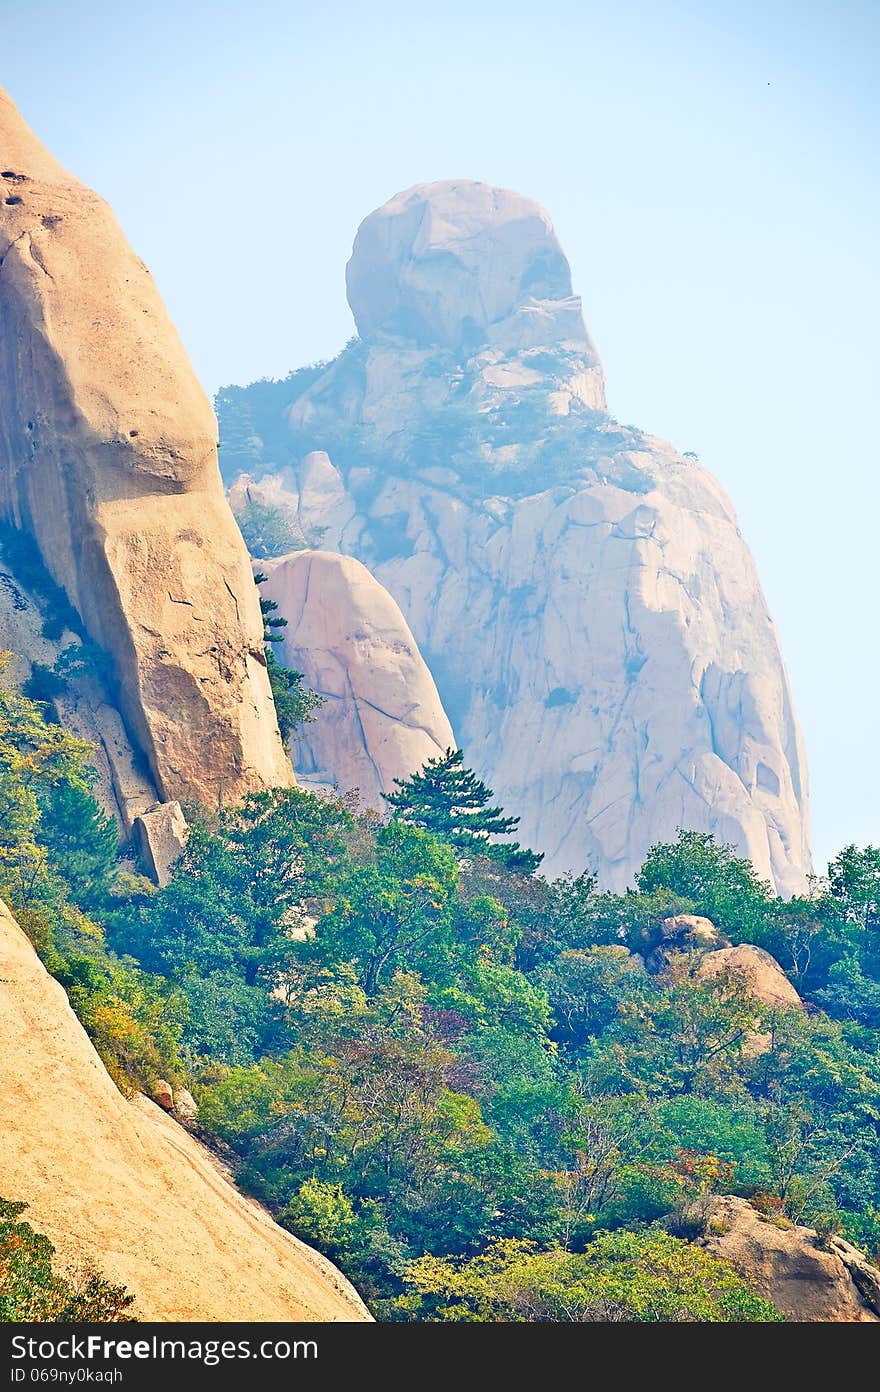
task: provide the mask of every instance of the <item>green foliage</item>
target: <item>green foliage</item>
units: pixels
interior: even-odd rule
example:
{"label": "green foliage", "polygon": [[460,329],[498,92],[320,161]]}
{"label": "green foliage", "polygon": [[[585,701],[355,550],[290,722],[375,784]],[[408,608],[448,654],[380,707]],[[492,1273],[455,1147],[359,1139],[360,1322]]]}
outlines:
{"label": "green foliage", "polygon": [[129,1312],[134,1298],[124,1288],[104,1280],[97,1271],[87,1267],[80,1271],[61,1273],[53,1269],[54,1248],[46,1237],[36,1232],[20,1218],[27,1204],[0,1199],[0,1322],[40,1322],[63,1323],[131,1322],[134,1318]]}
{"label": "green foliage", "polygon": [[[147,1087],[159,1076],[188,1082],[199,1100],[201,1125],[226,1148],[240,1180],[295,1232],[334,1256],[385,1318],[766,1319],[773,1314],[695,1245],[720,1191],[749,1195],[784,1220],[811,1221],[872,1248],[880,1231],[880,936],[877,918],[878,851],[847,848],[806,898],[780,903],[731,848],[690,832],[650,851],[634,892],[601,893],[588,875],[548,882],[523,867],[520,849],[492,841],[515,828],[454,750],[397,788],[390,823],[292,788],[260,793],[213,814],[190,812],[190,839],[169,886],[157,891],[118,871],[114,828],[93,799],[88,747],[45,719],[44,707],[0,685],[0,885],[122,1088]],[[663,920],[682,911],[706,913],[734,941],[752,941],[774,953],[809,1004],[809,1011],[762,1008],[733,976],[702,979],[693,971],[700,952],[670,953]]]}
{"label": "green foliage", "polygon": [[395,779],[396,792],[384,795],[394,818],[442,837],[461,851],[485,856],[512,870],[530,873],[537,869],[543,857],[520,847],[518,843],[492,841],[492,837],[509,836],[519,823],[519,818],[505,816],[501,808],[489,806],[494,793],[472,771],[464,767],[462,750],[447,749],[443,755],[427,761],[421,770],[405,780]]}
{"label": "green foliage", "polygon": [[323,705],[323,699],[306,685],[303,673],[285,667],[279,662],[270,648],[266,654],[267,668],[281,737],[286,743],[302,725],[314,718],[314,713]]}
{"label": "green foliage", "polygon": [[404,1279],[418,1294],[417,1301],[405,1297],[397,1304],[404,1313],[440,1321],[671,1322],[773,1322],[782,1319],[773,1306],[754,1294],[730,1266],[689,1243],[678,1240],[655,1228],[646,1231],[598,1235],[581,1254],[558,1249],[538,1252],[530,1244],[514,1240],[498,1242],[467,1262],[452,1262],[428,1255],[408,1265]]}
{"label": "green foliage", "polygon": [[755,941],[748,933],[766,908],[770,896],[768,887],[758,878],[749,861],[736,856],[732,846],[718,844],[710,834],[681,830],[675,843],[653,846],[649,852],[637,877],[637,886],[643,893],[666,889],[691,902],[695,912],[709,918],[719,927],[742,940]]}
{"label": "green foliage", "polygon": [[452,907],[457,875],[455,859],[450,849],[434,837],[405,824],[392,822],[377,833],[372,860],[342,877],[334,907],[319,926],[312,955],[325,955],[324,941],[331,943],[332,955],[351,964],[364,991],[370,997],[400,969],[439,970],[450,949],[453,922]]}
{"label": "green foliage", "polygon": [[[323,703],[322,698],[305,685],[304,675],[300,672],[284,667],[275,656],[272,645],[283,640],[282,629],[287,626],[287,620],[277,614],[278,603],[261,595],[260,605],[264,626],[264,639],[267,669],[282,741],[286,743],[299,727],[313,718],[315,712]],[[264,583],[267,577],[263,574],[257,573],[254,578],[257,585]]]}
{"label": "green foliage", "polygon": [[291,515],[280,508],[249,498],[243,507],[236,510],[235,518],[249,554],[256,559],[280,557],[305,548],[307,543],[300,528]]}
{"label": "green foliage", "polygon": [[297,1236],[337,1262],[350,1255],[358,1220],[353,1206],[340,1184],[312,1177],[303,1181],[280,1215],[280,1222]]}
{"label": "green foliage", "polygon": [[[183,1039],[191,1050],[230,1061],[240,1054],[239,1030],[265,1047],[273,1037],[283,1007],[270,993],[295,956],[297,945],[293,934],[302,929],[307,903],[321,894],[342,854],[343,835],[352,820],[341,804],[321,801],[294,788],[250,795],[239,807],[224,809],[213,818],[194,817],[186,846],[171,884],[150,897],[128,903],[109,916],[111,942],[120,951],[133,953],[147,969],[170,977],[191,1005]],[[222,1005],[222,1016],[215,1016],[215,1007]]]}
{"label": "green foliage", "polygon": [[114,819],[104,811],[92,793],[76,783],[63,782],[43,788],[38,796],[40,814],[39,839],[45,849],[54,874],[65,883],[69,899],[82,910],[96,909],[104,902],[115,875],[119,850],[117,829]]}
{"label": "green foliage", "polygon": [[19,905],[29,903],[44,892],[51,877],[45,844],[41,843],[41,804],[53,798],[63,786],[86,796],[93,776],[87,762],[91,747],[59,726],[45,722],[42,707],[2,682],[4,657],[0,655],[0,895]]}

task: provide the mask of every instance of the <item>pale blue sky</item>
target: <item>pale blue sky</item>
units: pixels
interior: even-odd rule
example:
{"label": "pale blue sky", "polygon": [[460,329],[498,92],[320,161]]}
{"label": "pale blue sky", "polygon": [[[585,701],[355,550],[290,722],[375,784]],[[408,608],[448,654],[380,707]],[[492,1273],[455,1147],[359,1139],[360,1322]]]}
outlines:
{"label": "pale blue sky", "polygon": [[156,278],[206,388],[275,374],[336,351],[352,332],[342,273],[358,221],[393,193],[420,180],[471,176],[517,189],[542,201],[556,223],[607,371],[612,412],[698,453],[731,492],[779,628],[808,748],[817,866],[847,840],[880,843],[880,655],[877,638],[878,432],[876,422],[880,280],[877,267],[879,7],[874,3],[734,2],[448,0],[431,8],[406,2],[153,0],[149,7],[101,0],[0,0],[0,79],[54,153],[108,199]]}

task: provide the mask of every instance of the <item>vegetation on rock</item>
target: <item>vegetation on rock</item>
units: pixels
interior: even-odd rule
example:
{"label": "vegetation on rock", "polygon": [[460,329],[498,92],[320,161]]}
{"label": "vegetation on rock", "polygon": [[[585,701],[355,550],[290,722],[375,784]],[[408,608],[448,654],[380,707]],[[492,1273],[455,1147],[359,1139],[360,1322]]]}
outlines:
{"label": "vegetation on rock", "polygon": [[47,1238],[34,1230],[21,1216],[27,1204],[0,1199],[0,1322],[41,1322],[64,1323],[131,1322],[135,1317],[129,1312],[134,1299],[123,1287],[104,1280],[98,1272],[90,1269],[60,1272],[53,1267],[54,1248]]}

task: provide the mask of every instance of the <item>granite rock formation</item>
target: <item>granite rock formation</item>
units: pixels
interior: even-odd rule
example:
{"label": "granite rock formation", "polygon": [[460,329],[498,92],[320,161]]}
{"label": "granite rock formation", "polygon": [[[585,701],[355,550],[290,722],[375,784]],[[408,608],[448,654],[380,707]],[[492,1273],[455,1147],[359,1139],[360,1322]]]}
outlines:
{"label": "granite rock formation", "polygon": [[[239,1193],[214,1157],[157,1105],[142,1096],[128,1102],[115,1087],[71,1009],[61,986],[49,977],[30,944],[4,906],[0,905],[0,1045],[4,1062],[3,1086],[0,1090],[0,1171],[4,1196],[28,1202],[27,1219],[53,1242],[63,1263],[93,1262],[109,1280],[124,1284],[136,1298],[135,1312],[140,1319],[161,1321],[238,1320],[246,1321],[363,1320],[370,1318],[355,1291],[330,1263],[276,1225],[262,1208]],[[168,1084],[164,1105],[174,1105]]]}
{"label": "granite rock formation", "polygon": [[[228,481],[243,468],[260,484],[286,493],[296,513],[327,527],[320,545],[359,557],[397,601],[433,674],[469,764],[492,786],[505,809],[521,816],[520,840],[544,852],[548,874],[591,867],[609,889],[628,885],[649,846],[683,828],[712,832],[752,860],[759,873],[784,895],[801,891],[810,865],[804,752],[776,633],[730,501],[696,459],[607,415],[601,367],[571,289],[567,264],[544,211],[519,196],[461,181],[421,186],[391,200],[362,224],[348,269],[349,294],[360,334],[315,381],[280,383],[273,412],[247,458],[224,463]],[[303,462],[323,450],[319,488]],[[287,451],[279,450],[277,424],[286,415],[289,431]],[[236,423],[221,401],[221,432]]]}
{"label": "granite rock formation", "polygon": [[711,980],[728,974],[736,979],[748,994],[768,1008],[804,1009],[801,998],[774,957],[763,949],[750,944],[742,944],[711,951],[701,958],[696,974],[700,979]]}
{"label": "granite rock formation", "polygon": [[876,1322],[880,1316],[880,1273],[861,1252],[843,1239],[833,1235],[823,1242],[813,1229],[759,1213],[744,1198],[726,1196],[718,1200],[711,1215],[705,1244],[715,1255],[730,1263],[750,1285],[790,1320],[808,1322]]}
{"label": "granite rock formation", "polygon": [[34,538],[46,567],[78,612],[91,640],[112,656],[119,705],[132,740],[144,753],[159,797],[215,803],[291,779],[278,732],[263,653],[259,607],[246,552],[223,494],[216,461],[215,420],[147,269],[131,250],[106,203],[66,172],[33,135],[6,94],[0,95],[0,519]]}
{"label": "granite rock formation", "polygon": [[321,696],[323,704],[312,719],[297,732],[292,751],[298,778],[304,785],[316,784],[358,791],[363,805],[385,810],[382,793],[454,744],[454,737],[432,678],[396,602],[357,560],[326,552],[306,550],[272,561],[258,563],[267,576],[261,593],[278,604],[278,614],[288,621],[278,648],[279,661],[304,674],[307,685]]}

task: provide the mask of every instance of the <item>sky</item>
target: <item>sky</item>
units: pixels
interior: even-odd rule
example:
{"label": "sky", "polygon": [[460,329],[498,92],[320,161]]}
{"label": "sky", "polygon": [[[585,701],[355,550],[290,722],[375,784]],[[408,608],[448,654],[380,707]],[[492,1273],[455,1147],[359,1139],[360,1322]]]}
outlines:
{"label": "sky", "polygon": [[0,79],[54,155],[111,202],[127,235],[151,269],[206,390],[274,375],[335,353],[354,331],[344,292],[344,267],[358,222],[392,194],[417,182],[456,177],[482,179],[535,197],[553,217],[606,369],[611,412],[698,454],[731,494],[778,627],[808,750],[816,869],[847,842],[880,844],[880,648],[877,622],[880,501],[877,422],[880,292],[877,250],[880,8],[873,2],[595,0],[448,0],[432,7],[382,0],[248,0],[151,0],[149,7],[104,0],[0,0]]}

